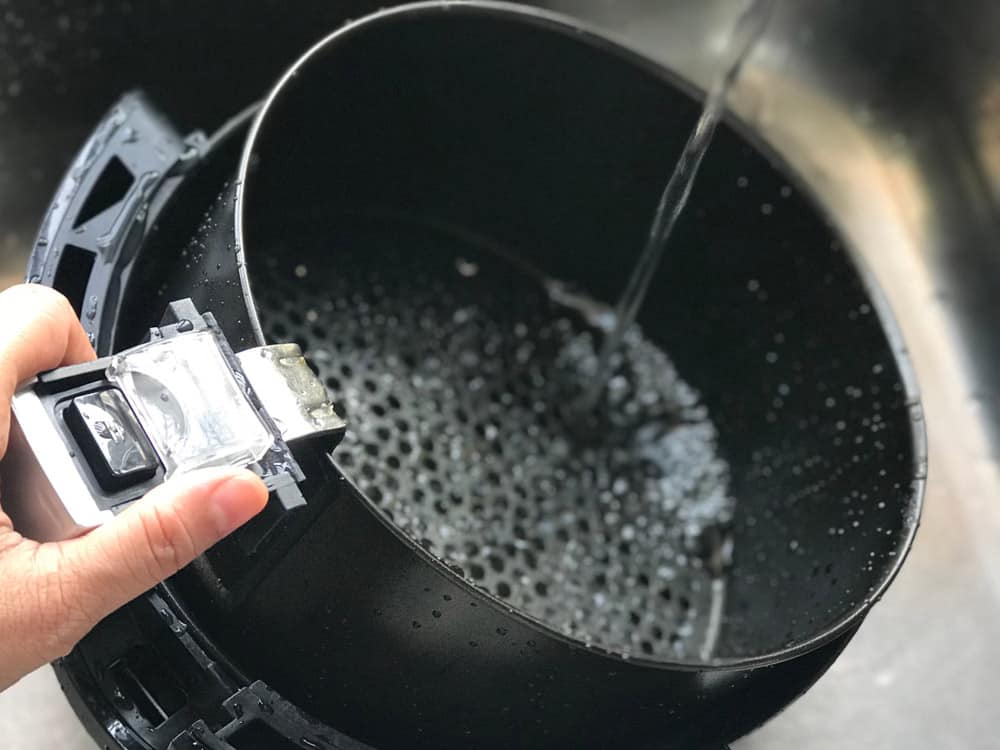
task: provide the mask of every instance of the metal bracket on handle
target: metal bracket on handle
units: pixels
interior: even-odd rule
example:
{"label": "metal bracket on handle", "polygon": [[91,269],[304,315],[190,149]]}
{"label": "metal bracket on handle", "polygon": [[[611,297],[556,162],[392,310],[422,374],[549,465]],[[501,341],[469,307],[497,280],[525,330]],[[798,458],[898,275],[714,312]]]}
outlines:
{"label": "metal bracket on handle", "polygon": [[336,412],[323,385],[309,367],[298,345],[285,343],[257,347],[239,352],[237,356],[254,389],[281,432],[283,438],[288,444],[303,438],[343,433],[347,424]]}

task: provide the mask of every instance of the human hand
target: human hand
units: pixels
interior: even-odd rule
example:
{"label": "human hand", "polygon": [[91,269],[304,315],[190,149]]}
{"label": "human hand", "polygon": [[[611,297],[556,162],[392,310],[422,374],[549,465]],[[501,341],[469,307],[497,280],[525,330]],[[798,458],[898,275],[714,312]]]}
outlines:
{"label": "human hand", "polygon": [[[0,495],[0,691],[41,665],[66,654],[98,621],[172,574],[262,510],[269,495],[262,481],[248,470],[212,469],[189,473],[161,485],[110,522],[78,538],[62,542],[41,544],[21,537],[2,508],[6,487]],[[0,458],[5,453],[9,436],[12,398],[16,386],[43,371],[96,358],[93,350],[68,301],[52,289],[35,284],[15,286],[0,293],[0,439]]]}

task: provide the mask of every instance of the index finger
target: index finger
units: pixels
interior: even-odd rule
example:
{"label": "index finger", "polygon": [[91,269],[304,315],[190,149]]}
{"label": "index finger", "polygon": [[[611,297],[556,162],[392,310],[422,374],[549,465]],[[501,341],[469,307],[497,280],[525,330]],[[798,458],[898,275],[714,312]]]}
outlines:
{"label": "index finger", "polygon": [[9,436],[11,399],[18,385],[41,372],[60,366],[93,360],[96,355],[72,307],[66,298],[51,288],[35,284],[20,284],[0,292],[0,320],[5,322],[0,328],[0,457],[5,453]]}

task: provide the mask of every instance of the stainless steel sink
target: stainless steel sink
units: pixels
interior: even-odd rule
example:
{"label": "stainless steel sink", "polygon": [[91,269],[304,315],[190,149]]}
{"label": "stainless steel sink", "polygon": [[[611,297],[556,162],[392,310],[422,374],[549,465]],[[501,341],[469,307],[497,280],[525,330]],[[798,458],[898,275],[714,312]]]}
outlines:
{"label": "stainless steel sink", "polygon": [[[760,731],[736,744],[736,750],[876,748],[950,748],[974,750],[996,747],[991,708],[1000,680],[1000,539],[1000,337],[992,334],[1000,309],[1000,6],[992,2],[781,0],[775,18],[733,93],[733,109],[802,174],[880,283],[900,323],[923,389],[931,458],[925,517],[915,548],[899,579],[831,671],[805,697]],[[305,45],[341,21],[384,2],[242,3],[226,1],[180,11],[180,3],[98,3],[68,7],[53,0],[18,4],[12,0],[0,5],[0,277],[17,276],[38,222],[63,167],[100,113],[125,87],[147,86],[185,126],[212,126],[250,100]],[[553,0],[543,4],[601,25],[703,87],[716,71],[728,29],[742,6],[731,0]]]}

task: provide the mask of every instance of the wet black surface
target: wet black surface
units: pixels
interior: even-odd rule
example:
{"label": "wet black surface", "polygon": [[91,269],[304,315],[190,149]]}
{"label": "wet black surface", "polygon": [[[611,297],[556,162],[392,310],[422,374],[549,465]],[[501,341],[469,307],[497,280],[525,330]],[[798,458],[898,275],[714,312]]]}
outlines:
{"label": "wet black surface", "polygon": [[517,609],[576,640],[615,652],[665,660],[709,658],[718,630],[724,584],[713,585],[710,558],[724,553],[708,541],[733,516],[727,464],[718,454],[716,430],[696,391],[679,375],[668,357],[632,325],[613,360],[613,379],[587,416],[562,411],[594,376],[601,333],[575,311],[550,298],[541,279],[484,250],[408,224],[397,231],[398,244],[369,228],[331,250],[329,265],[297,265],[290,252],[273,255],[252,267],[256,296],[268,340],[302,342],[309,359],[350,417],[351,429],[336,452],[338,462],[389,520],[475,585],[483,586]]}

